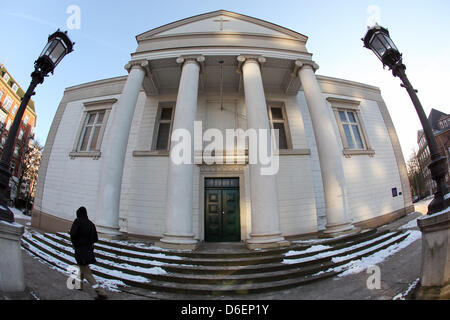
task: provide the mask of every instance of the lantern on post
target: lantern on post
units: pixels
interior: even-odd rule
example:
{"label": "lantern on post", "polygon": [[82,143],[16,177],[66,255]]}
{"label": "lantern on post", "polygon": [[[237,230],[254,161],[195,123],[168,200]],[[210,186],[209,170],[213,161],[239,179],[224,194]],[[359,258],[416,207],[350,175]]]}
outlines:
{"label": "lantern on post", "polygon": [[74,42],[73,44],[66,33],[59,30],[49,36],[47,45],[44,48],[38,59],[34,62],[34,70],[31,75],[32,80],[25,94],[22,99],[21,103],[9,132],[1,158],[0,163],[0,219],[9,222],[14,222],[14,217],[7,205],[9,182],[11,177],[10,166],[10,161],[17,133],[25,110],[32,96],[37,85],[43,83],[45,77],[51,72],[52,74],[55,68],[67,54],[73,51]]}
{"label": "lantern on post", "polygon": [[430,124],[417,95],[417,90],[414,89],[406,75],[406,67],[403,63],[403,57],[390,37],[389,30],[378,25],[373,26],[375,27],[369,28],[365,36],[362,40],[364,42],[364,46],[374,52],[374,53],[383,64],[383,66],[388,66],[392,71],[394,76],[400,78],[402,82],[401,86],[405,88],[409,94],[421,122],[431,155],[431,162],[428,167],[430,170],[432,179],[437,183],[437,190],[431,203],[428,208],[428,214],[431,215],[441,211],[449,207],[450,201],[450,197],[446,196],[448,192],[448,188],[445,181],[445,177],[447,172],[447,162],[445,157],[441,156]]}

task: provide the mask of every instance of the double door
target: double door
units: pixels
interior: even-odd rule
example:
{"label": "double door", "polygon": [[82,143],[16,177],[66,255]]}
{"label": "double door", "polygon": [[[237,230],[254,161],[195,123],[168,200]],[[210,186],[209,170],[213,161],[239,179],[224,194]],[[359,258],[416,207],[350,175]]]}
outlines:
{"label": "double door", "polygon": [[205,242],[238,242],[241,240],[240,231],[239,184],[239,179],[221,178],[205,179]]}

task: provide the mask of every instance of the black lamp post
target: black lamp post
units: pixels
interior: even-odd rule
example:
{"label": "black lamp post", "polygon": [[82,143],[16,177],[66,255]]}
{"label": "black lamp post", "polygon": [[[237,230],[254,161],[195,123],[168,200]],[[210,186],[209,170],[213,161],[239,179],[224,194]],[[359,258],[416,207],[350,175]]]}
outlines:
{"label": "black lamp post", "polygon": [[25,94],[22,99],[21,103],[9,132],[0,162],[0,219],[9,222],[14,222],[14,216],[7,205],[9,183],[11,175],[10,168],[10,161],[16,137],[23,115],[31,97],[35,94],[34,89],[40,84],[44,82],[44,78],[54,71],[55,68],[64,57],[66,55],[73,51],[73,44],[66,33],[59,30],[49,36],[47,44],[39,57],[35,62],[35,69],[31,75],[32,79],[30,84]]}
{"label": "black lamp post", "polygon": [[437,190],[431,203],[428,208],[428,215],[432,215],[449,207],[450,202],[450,198],[445,199],[448,192],[448,188],[445,181],[445,176],[447,172],[447,167],[446,158],[441,156],[430,124],[419,100],[417,95],[417,91],[412,86],[405,73],[406,67],[403,63],[401,54],[391,39],[388,30],[376,24],[375,26],[369,29],[363,40],[365,47],[373,51],[383,64],[383,66],[388,66],[393,71],[393,75],[400,78],[403,83],[401,86],[405,88],[410,96],[420,119],[431,154],[431,162],[428,167],[430,170],[432,178],[437,183]]}

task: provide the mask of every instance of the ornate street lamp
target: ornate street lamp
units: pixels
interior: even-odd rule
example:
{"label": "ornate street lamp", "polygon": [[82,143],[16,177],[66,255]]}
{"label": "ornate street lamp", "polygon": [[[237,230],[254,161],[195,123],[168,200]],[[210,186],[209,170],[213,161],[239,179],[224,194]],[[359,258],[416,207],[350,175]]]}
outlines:
{"label": "ornate street lamp", "polygon": [[35,94],[34,89],[40,84],[44,82],[44,78],[51,72],[53,74],[54,69],[65,56],[73,51],[73,44],[66,33],[59,30],[49,36],[47,44],[39,57],[35,62],[35,69],[31,75],[32,79],[30,84],[25,94],[22,99],[21,103],[9,132],[0,162],[0,219],[9,222],[14,222],[14,217],[7,205],[7,201],[8,197],[7,193],[11,176],[10,167],[10,161],[16,137],[23,115],[31,97]]}
{"label": "ornate street lamp", "polygon": [[400,85],[406,89],[414,105],[420,119],[431,154],[431,162],[428,167],[430,170],[432,178],[437,183],[437,190],[431,203],[428,208],[428,215],[432,215],[449,207],[450,201],[450,197],[446,196],[448,192],[448,188],[445,181],[445,176],[447,172],[447,167],[446,158],[441,156],[430,124],[419,100],[417,95],[417,91],[412,86],[405,73],[406,67],[403,63],[401,54],[391,39],[388,30],[376,24],[375,26],[369,29],[363,40],[365,47],[373,51],[383,64],[383,67],[388,66],[395,77],[399,77],[404,84]]}

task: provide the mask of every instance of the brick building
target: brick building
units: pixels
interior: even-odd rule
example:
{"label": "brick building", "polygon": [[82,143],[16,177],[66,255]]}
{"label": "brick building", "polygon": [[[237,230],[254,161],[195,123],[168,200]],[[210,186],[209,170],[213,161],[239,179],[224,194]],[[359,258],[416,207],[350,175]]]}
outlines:
{"label": "brick building", "polygon": [[[447,164],[450,172],[450,115],[434,109],[432,109],[428,118],[431,126],[441,155],[447,158]],[[436,183],[432,180],[430,170],[427,168],[431,160],[431,156],[423,130],[418,130],[418,141],[419,149],[417,155],[420,167],[425,180],[425,184],[429,194],[433,194],[437,189]],[[449,183],[449,174],[447,172],[446,178],[446,182]]]}
{"label": "brick building", "polygon": [[[2,152],[7,139],[9,130],[12,125],[21,102],[22,97],[24,96],[25,92],[8,71],[4,65],[0,65],[0,153]],[[21,165],[21,157],[26,147],[30,142],[33,143],[34,135],[34,131],[36,124],[36,118],[37,118],[34,106],[34,102],[31,99],[24,114],[18,131],[13,150],[13,155],[10,163],[10,167],[13,177],[19,177],[21,172],[20,163]]]}

